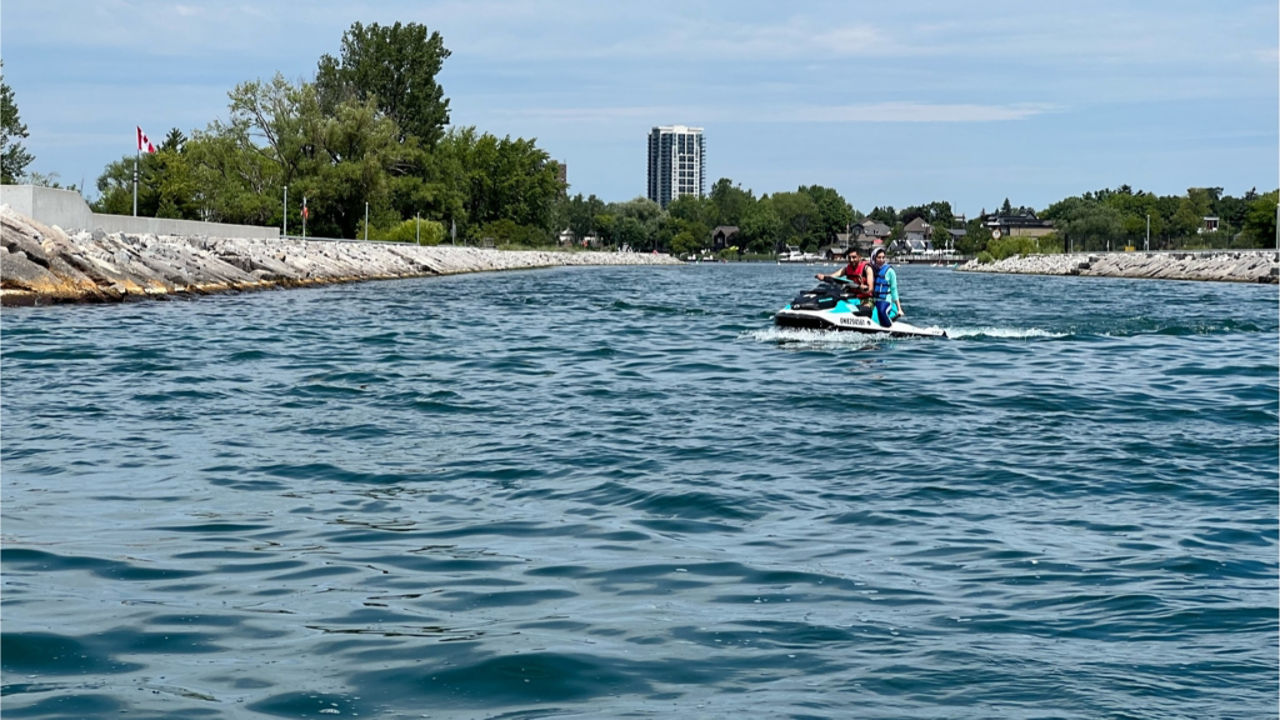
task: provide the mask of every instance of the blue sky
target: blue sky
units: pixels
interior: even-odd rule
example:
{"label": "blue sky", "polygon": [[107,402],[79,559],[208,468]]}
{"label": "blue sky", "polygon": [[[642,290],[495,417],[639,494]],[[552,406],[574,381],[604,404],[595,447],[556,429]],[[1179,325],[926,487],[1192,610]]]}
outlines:
{"label": "blue sky", "polygon": [[1165,0],[1042,2],[1004,0],[867,2],[483,0],[280,1],[4,0],[0,8],[0,54],[36,159],[29,169],[92,189],[106,164],[132,152],[135,124],[158,142],[174,126],[188,133],[227,115],[227,93],[238,83],[282,73],[291,80],[312,79],[320,55],[337,54],[341,35],[354,22],[418,22],[440,32],[452,53],[439,78],[451,106],[451,122],[504,136],[536,138],[539,146],[567,165],[571,190],[617,202],[644,194],[647,131],[654,125],[687,124],[705,128],[709,182],[724,176],[760,195],[817,183],[836,189],[859,211],[948,200],[957,213],[976,214],[1005,200],[1039,209],[1073,194],[1122,185],[1178,196],[1191,186],[1219,186],[1233,196],[1280,185],[1278,9],[1275,0],[1233,0],[1217,3]]}

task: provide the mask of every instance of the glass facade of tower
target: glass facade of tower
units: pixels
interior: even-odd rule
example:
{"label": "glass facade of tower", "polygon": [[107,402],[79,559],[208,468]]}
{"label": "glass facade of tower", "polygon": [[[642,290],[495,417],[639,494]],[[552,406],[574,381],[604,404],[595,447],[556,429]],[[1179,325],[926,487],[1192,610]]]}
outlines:
{"label": "glass facade of tower", "polygon": [[677,125],[653,127],[648,138],[648,198],[656,202],[665,209],[672,200],[683,195],[701,196],[705,194],[705,146],[702,128]]}

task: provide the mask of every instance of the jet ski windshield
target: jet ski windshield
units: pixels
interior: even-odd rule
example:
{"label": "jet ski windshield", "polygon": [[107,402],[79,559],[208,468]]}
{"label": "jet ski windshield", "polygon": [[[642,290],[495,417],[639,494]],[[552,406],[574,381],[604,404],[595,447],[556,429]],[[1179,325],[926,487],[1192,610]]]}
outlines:
{"label": "jet ski windshield", "polygon": [[839,301],[848,299],[850,295],[844,287],[833,283],[823,282],[813,289],[802,292],[793,299],[790,304],[792,308],[816,310],[834,308]]}

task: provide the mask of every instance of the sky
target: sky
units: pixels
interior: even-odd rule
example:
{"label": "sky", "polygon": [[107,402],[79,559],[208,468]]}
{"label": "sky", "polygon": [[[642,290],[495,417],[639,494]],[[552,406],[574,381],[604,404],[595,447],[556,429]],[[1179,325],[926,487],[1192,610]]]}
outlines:
{"label": "sky", "polygon": [[814,184],[834,188],[859,211],[947,201],[957,214],[973,215],[1009,202],[1042,210],[1063,198],[1122,185],[1162,195],[1183,195],[1188,187],[1219,187],[1235,197],[1280,186],[1280,42],[1277,0],[1075,0],[1066,3],[1023,0],[801,0],[787,3],[770,0],[376,0],[255,0],[4,0],[0,5],[0,46],[4,81],[13,89],[34,171],[80,186],[94,199],[97,179],[109,163],[133,154],[135,125],[157,143],[174,127],[188,135],[228,116],[228,94],[238,83],[281,75],[292,81],[312,80],[321,55],[338,55],[342,34],[354,23],[418,22],[440,33],[451,54],[438,78],[450,103],[451,123],[502,136],[535,138],[539,147],[566,165],[571,192],[622,202],[645,194],[648,131],[656,125],[702,126],[707,150],[707,186],[724,177],[759,196]]}

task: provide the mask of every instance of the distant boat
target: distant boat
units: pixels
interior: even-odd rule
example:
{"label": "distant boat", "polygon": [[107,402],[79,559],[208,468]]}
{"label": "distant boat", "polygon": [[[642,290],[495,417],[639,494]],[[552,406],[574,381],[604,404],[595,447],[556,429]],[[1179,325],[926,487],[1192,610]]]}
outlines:
{"label": "distant boat", "polygon": [[812,253],[804,253],[796,246],[787,246],[787,250],[778,254],[777,259],[779,263],[804,263],[823,262],[824,258],[820,255]]}

